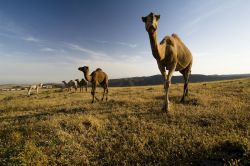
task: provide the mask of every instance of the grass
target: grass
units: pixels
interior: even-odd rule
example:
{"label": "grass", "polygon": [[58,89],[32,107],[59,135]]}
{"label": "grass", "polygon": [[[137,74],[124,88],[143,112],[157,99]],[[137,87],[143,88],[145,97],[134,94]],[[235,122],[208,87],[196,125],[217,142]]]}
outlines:
{"label": "grass", "polygon": [[[196,83],[190,84],[190,96],[185,104],[180,103],[183,88],[183,84],[172,84],[170,92],[171,109],[167,114],[161,111],[164,97],[163,86],[128,87],[120,88],[110,88],[108,101],[91,104],[91,92],[86,93],[61,91],[58,89],[44,90],[38,95],[26,96],[27,91],[9,92],[0,92],[0,165],[224,165],[250,165],[250,78],[244,79],[205,83]],[[100,99],[102,90],[99,89],[97,94]]]}

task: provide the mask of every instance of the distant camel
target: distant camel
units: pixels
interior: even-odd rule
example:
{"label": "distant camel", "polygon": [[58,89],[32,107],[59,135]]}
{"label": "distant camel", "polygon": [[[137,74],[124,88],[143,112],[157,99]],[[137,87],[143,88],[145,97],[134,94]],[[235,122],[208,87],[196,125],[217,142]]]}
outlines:
{"label": "distant camel", "polygon": [[77,86],[80,88],[80,92],[83,92],[83,88],[84,86],[87,93],[87,89],[88,85],[87,80],[86,82],[83,78],[80,82],[79,79],[75,79],[76,83],[77,81]]}
{"label": "distant camel", "polygon": [[[162,109],[167,112],[169,109],[169,99],[168,95],[169,89],[171,82],[172,75],[174,71],[179,71],[184,77],[184,90],[181,102],[185,102],[185,96],[189,95],[188,94],[188,87],[189,77],[191,73],[191,69],[193,60],[191,52],[189,50],[181,40],[176,34],[172,34],[171,36],[165,36],[162,41],[158,44],[157,37],[157,32],[158,22],[160,18],[160,15],[156,15],[153,13],[151,13],[145,17],[142,17],[142,20],[145,24],[146,31],[148,32],[152,51],[152,53],[157,62],[159,70],[164,78],[165,82],[164,84],[165,90],[165,101]],[[168,74],[166,76],[166,70],[168,70]]]}
{"label": "distant camel", "polygon": [[75,82],[72,80],[71,80],[67,83],[66,81],[62,81],[67,89],[67,91],[71,91],[71,87],[72,88],[76,89],[74,90],[77,91],[77,87]]}
{"label": "distant camel", "polygon": [[84,74],[85,79],[89,82],[91,82],[92,86],[91,95],[92,93],[92,103],[94,103],[94,99],[95,99],[99,100],[95,97],[96,88],[98,84],[104,89],[102,100],[104,99],[105,92],[106,94],[106,102],[108,99],[108,77],[106,73],[101,70],[103,69],[98,68],[89,75],[89,67],[87,66],[83,66],[85,67],[79,67],[78,70],[82,71]]}
{"label": "distant camel", "polygon": [[42,88],[43,84],[41,83],[37,85],[31,85],[28,90],[28,96],[30,96],[31,92],[32,89],[36,89],[36,93],[38,94],[39,88]]}

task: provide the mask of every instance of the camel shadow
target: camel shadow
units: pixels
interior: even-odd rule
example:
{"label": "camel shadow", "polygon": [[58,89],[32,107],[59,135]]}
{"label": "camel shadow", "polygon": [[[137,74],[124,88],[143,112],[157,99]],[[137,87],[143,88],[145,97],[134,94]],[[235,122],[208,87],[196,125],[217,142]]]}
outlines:
{"label": "camel shadow", "polygon": [[[181,97],[179,96],[169,96],[170,103],[171,102],[178,104],[182,102],[179,101],[181,101]],[[161,96],[156,96],[155,98],[156,100],[160,100],[164,101],[165,99],[165,95],[159,95]]]}
{"label": "camel shadow", "polygon": [[[186,98],[184,102],[181,102],[181,96],[170,96],[169,99],[169,101],[175,104],[191,105],[196,106],[200,105],[199,100],[195,98],[189,99],[191,98],[187,97]],[[165,99],[165,95],[160,95],[162,96],[156,96],[155,99],[164,101]]]}

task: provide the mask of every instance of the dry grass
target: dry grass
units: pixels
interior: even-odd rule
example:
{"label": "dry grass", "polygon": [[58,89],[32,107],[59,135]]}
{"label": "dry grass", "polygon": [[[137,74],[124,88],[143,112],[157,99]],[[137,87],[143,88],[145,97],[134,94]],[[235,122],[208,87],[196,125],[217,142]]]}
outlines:
{"label": "dry grass", "polygon": [[[0,165],[137,165],[214,165],[218,164],[237,165],[245,165],[250,164],[250,95],[250,78],[245,79],[206,83],[190,84],[190,96],[185,105],[179,102],[182,92],[183,84],[173,84],[170,91],[171,111],[167,114],[160,111],[163,101],[163,86],[132,87],[126,88],[110,88],[110,97],[108,102],[99,102],[91,105],[91,93],[71,93],[58,90],[42,90],[41,94],[28,97],[24,91],[18,92],[0,92]],[[102,90],[98,89],[97,95],[100,99]]]}

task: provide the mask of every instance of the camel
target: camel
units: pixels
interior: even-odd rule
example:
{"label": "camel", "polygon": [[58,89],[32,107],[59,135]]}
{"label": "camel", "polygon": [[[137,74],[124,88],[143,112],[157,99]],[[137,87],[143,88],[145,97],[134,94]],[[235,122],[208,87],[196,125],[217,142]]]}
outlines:
{"label": "camel", "polygon": [[87,93],[87,89],[88,85],[87,83],[83,78],[80,82],[79,79],[75,79],[76,83],[77,81],[77,85],[80,89],[80,92],[83,92],[83,88],[85,85],[85,89]]}
{"label": "camel", "polygon": [[75,82],[72,80],[71,80],[67,83],[66,81],[62,81],[67,89],[67,91],[71,91],[71,87],[72,88],[76,89],[74,90],[77,91],[77,87]]}
{"label": "camel", "polygon": [[37,85],[31,85],[28,90],[28,96],[30,96],[31,92],[32,89],[36,89],[36,93],[38,94],[39,88],[42,88],[43,84],[41,83]]}
{"label": "camel", "polygon": [[104,90],[102,98],[102,102],[104,98],[105,93],[106,95],[106,102],[108,99],[108,76],[104,71],[103,73],[102,69],[98,68],[89,75],[89,67],[87,66],[83,66],[85,67],[79,67],[78,70],[82,71],[84,74],[85,79],[89,82],[91,82],[92,86],[91,95],[92,93],[92,103],[94,103],[94,99],[98,100],[99,99],[95,97],[96,88],[98,84],[104,89]]}
{"label": "camel", "polygon": [[[160,15],[157,15],[151,12],[150,14],[145,17],[142,17],[142,20],[145,24],[146,31],[147,31],[149,36],[151,47],[152,53],[157,62],[158,66],[159,69],[164,79],[165,97],[164,104],[162,110],[167,112],[168,110],[169,112],[169,94],[168,96],[170,86],[171,84],[171,79],[174,72],[174,71],[178,71],[183,75],[184,79],[184,89],[183,94],[181,100],[182,104],[185,100],[185,98],[188,94],[188,85],[193,59],[191,52],[189,50],[178,36],[177,34],[173,34],[170,36],[165,36],[162,41],[158,44],[157,34],[158,22],[160,18]],[[168,74],[166,74],[166,70],[168,70]]]}

